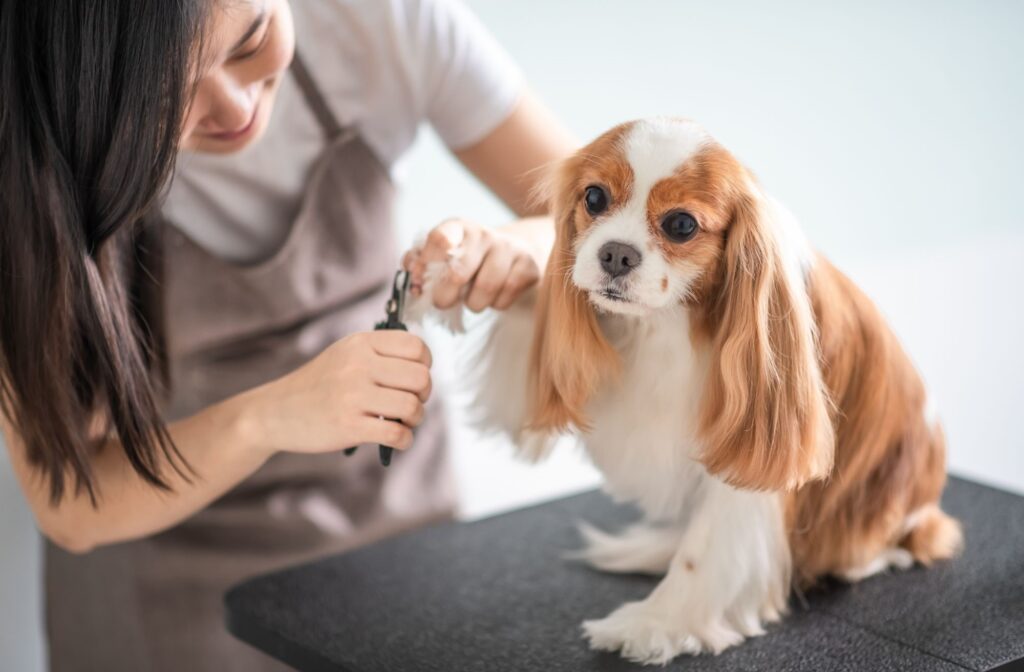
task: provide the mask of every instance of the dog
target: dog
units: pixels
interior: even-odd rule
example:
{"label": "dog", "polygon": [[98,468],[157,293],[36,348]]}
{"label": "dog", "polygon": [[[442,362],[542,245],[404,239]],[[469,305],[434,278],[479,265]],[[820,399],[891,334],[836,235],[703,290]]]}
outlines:
{"label": "dog", "polygon": [[613,497],[639,506],[643,521],[614,534],[582,526],[586,547],[576,555],[601,571],[655,574],[664,577],[645,599],[624,604],[605,617],[582,623],[589,645],[646,664],[664,664],[680,654],[718,653],[762,632],[786,613],[790,592],[830,575],[852,582],[892,569],[954,557],[963,542],[959,524],[939,508],[946,476],[944,435],[918,373],[870,299],[807,242],[794,217],[759,185],[753,174],[698,124],[684,119],[658,118],[628,122],[608,131],[555,168],[546,194],[556,226],[556,241],[533,307],[520,304],[496,316],[478,371],[478,424],[508,433],[531,460],[544,457],[559,434],[577,434]]}

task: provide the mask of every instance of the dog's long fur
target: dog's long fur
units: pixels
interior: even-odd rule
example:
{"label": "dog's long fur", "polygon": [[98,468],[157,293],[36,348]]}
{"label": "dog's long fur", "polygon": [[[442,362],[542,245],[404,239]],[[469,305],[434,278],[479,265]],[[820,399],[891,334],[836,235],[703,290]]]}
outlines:
{"label": "dog's long fur", "polygon": [[[646,520],[616,536],[588,528],[581,557],[602,570],[665,574],[650,596],[583,625],[590,644],[644,663],[664,663],[679,654],[721,650],[757,633],[785,612],[790,589],[829,574],[855,581],[887,569],[951,557],[961,544],[960,526],[938,508],[945,477],[943,436],[917,372],[872,303],[840,272],[810,248],[792,216],[760,188],[752,174],[696,124],[685,120],[659,119],[627,123],[609,131],[563,163],[551,181],[550,200],[558,234],[536,305],[528,376],[520,375],[526,355],[522,306],[497,318],[480,410],[537,456],[552,434],[578,432],[613,496],[639,504]],[[622,278],[603,271],[597,252],[610,240],[630,244],[638,253],[640,264]],[[691,240],[673,243],[660,229],[665,214],[682,211],[694,216],[700,228]],[[585,190],[596,184],[608,194],[608,210],[592,215],[584,205]],[[519,380],[524,389],[510,390],[507,382]],[[524,415],[509,418],[509,407]]]}

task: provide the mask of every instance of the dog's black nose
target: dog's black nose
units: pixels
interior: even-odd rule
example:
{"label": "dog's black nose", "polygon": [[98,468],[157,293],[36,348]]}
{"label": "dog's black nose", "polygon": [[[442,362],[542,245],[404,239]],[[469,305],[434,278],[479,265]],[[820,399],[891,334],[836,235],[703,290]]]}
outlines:
{"label": "dog's black nose", "polygon": [[623,242],[611,241],[603,245],[599,250],[598,255],[602,268],[613,278],[626,275],[639,265],[642,257],[641,253],[634,247]]}

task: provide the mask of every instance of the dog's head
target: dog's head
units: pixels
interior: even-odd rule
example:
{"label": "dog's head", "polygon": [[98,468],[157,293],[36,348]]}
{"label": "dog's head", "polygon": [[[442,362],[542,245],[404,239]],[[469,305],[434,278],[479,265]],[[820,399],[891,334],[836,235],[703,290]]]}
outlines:
{"label": "dog's head", "polygon": [[613,380],[620,362],[598,324],[597,314],[603,312],[640,320],[661,310],[683,306],[691,313],[692,334],[680,334],[681,348],[688,337],[710,349],[712,362],[704,392],[700,437],[704,446],[703,460],[709,471],[738,486],[759,489],[787,489],[826,473],[832,464],[832,430],[816,354],[813,315],[805,287],[805,274],[812,257],[787,215],[763,194],[750,172],[694,122],[672,118],[631,122],[610,130],[563,163],[551,179],[549,197],[558,232],[541,292],[532,357],[532,429],[545,431],[588,426],[584,407],[597,387]]}

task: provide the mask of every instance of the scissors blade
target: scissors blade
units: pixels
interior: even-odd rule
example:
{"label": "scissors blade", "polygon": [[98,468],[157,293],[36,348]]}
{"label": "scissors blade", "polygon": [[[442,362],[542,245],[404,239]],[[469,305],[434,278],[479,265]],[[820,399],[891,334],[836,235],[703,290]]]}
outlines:
{"label": "scissors blade", "polygon": [[408,292],[410,285],[411,277],[409,272],[404,270],[399,270],[396,274],[394,283],[393,296],[395,303],[395,318],[400,322],[404,322],[404,311]]}

